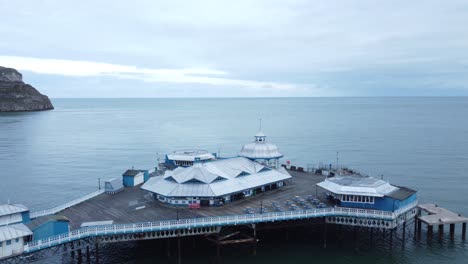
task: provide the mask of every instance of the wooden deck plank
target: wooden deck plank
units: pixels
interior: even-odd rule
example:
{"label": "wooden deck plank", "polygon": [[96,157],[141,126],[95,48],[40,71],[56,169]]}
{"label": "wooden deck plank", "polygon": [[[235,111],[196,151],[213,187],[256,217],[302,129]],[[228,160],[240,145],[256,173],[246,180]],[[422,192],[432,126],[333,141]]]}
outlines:
{"label": "wooden deck plank", "polygon": [[[131,188],[125,188],[123,191],[113,195],[102,194],[58,213],[57,214],[66,216],[71,222],[72,229],[78,228],[84,222],[113,220],[115,224],[124,223],[144,222],[177,219],[177,208],[154,200],[148,192],[137,187]],[[272,212],[271,202],[275,201],[281,204],[285,210],[289,208],[283,203],[287,200],[290,200],[296,196],[300,196],[304,198],[308,195],[316,195],[316,183],[324,180],[324,176],[316,175],[311,173],[291,171],[289,172],[293,177],[290,184],[281,188],[233,202],[220,207],[204,207],[197,209],[190,209],[186,207],[178,207],[179,219],[216,216],[243,214],[246,207],[250,207],[259,212],[261,204]],[[323,195],[323,191],[319,189],[319,195]],[[136,208],[144,206],[143,209],[136,210]]]}

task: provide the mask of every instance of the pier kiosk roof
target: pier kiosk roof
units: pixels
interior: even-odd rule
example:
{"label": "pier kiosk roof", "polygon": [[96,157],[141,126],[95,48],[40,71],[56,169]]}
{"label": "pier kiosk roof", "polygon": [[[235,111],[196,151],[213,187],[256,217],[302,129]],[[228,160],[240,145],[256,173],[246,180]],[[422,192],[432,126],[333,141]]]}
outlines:
{"label": "pier kiosk roof", "polygon": [[203,150],[178,150],[178,151],[171,152],[173,153],[167,155],[168,159],[172,160],[183,161],[191,161],[193,162],[197,158],[203,161],[204,160],[211,160],[215,159],[215,156],[207,151]]}
{"label": "pier kiosk roof", "polygon": [[0,216],[10,215],[13,214],[25,212],[30,210],[25,206],[21,204],[2,204],[4,205],[0,205]]}
{"label": "pier kiosk roof", "polygon": [[245,157],[251,159],[278,159],[284,156],[279,150],[278,147],[274,144],[266,142],[266,135],[260,130],[255,136],[255,140],[253,143],[249,143],[243,146],[239,154],[239,156]]}
{"label": "pier kiosk roof", "polygon": [[179,167],[171,171],[166,171],[163,176],[153,177],[146,183],[141,188],[167,197],[215,197],[222,196],[265,185],[290,179],[291,177],[283,168],[279,169],[273,169],[243,157],[217,160],[209,162],[196,162],[193,166],[185,168]]}
{"label": "pier kiosk roof", "polygon": [[31,230],[24,224],[20,223],[21,224],[8,225],[4,226],[0,226],[0,240],[1,242],[13,239],[32,235],[33,234]]}
{"label": "pier kiosk roof", "polygon": [[352,175],[330,177],[319,183],[317,185],[327,190],[336,194],[354,195],[358,195],[378,197],[382,197],[400,189],[395,186],[390,185],[388,182],[363,175],[354,174]]}

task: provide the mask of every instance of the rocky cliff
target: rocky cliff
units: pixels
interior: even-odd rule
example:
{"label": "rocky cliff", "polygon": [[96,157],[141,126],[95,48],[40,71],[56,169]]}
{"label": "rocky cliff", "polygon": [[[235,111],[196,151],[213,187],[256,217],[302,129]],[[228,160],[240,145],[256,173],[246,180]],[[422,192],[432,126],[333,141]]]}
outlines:
{"label": "rocky cliff", "polygon": [[49,110],[54,108],[48,97],[42,94],[30,85],[23,82],[21,73],[20,73],[14,69],[2,67],[0,65],[0,112],[30,111]]}

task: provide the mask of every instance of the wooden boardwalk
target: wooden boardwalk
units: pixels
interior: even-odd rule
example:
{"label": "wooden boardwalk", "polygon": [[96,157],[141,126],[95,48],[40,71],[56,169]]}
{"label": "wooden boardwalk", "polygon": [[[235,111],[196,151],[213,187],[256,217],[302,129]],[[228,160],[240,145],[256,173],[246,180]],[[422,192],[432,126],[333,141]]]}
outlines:
{"label": "wooden boardwalk", "polygon": [[290,210],[284,203],[286,200],[290,200],[297,196],[304,198],[308,195],[312,195],[320,197],[324,197],[324,191],[316,188],[316,183],[324,180],[325,176],[317,175],[305,172],[289,171],[293,178],[287,186],[278,189],[230,203],[220,207],[203,207],[199,209],[190,209],[186,207],[181,207],[177,208],[154,200],[150,193],[139,188],[141,187],[125,188],[123,191],[113,195],[102,194],[84,202],[71,207],[56,214],[65,216],[70,220],[71,230],[79,228],[82,223],[87,222],[112,220],[116,224],[146,222],[164,220],[172,220],[177,218],[184,219],[213,216],[223,216],[244,214],[244,208],[251,207],[257,214],[262,206],[272,213],[271,202],[275,201],[281,204],[284,210]]}

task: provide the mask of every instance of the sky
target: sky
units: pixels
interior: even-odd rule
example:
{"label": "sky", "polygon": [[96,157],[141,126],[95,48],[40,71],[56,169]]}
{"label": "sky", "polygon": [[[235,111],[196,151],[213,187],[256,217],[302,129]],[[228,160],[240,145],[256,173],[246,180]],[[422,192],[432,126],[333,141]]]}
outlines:
{"label": "sky", "polygon": [[436,1],[432,0],[396,1],[353,0],[341,1],[288,0],[224,1],[161,1],[157,0],[135,1],[0,0],[2,15],[0,19],[0,66],[16,68],[23,74],[24,80],[52,98],[125,97],[297,97],[372,96],[468,96],[468,1]]}

